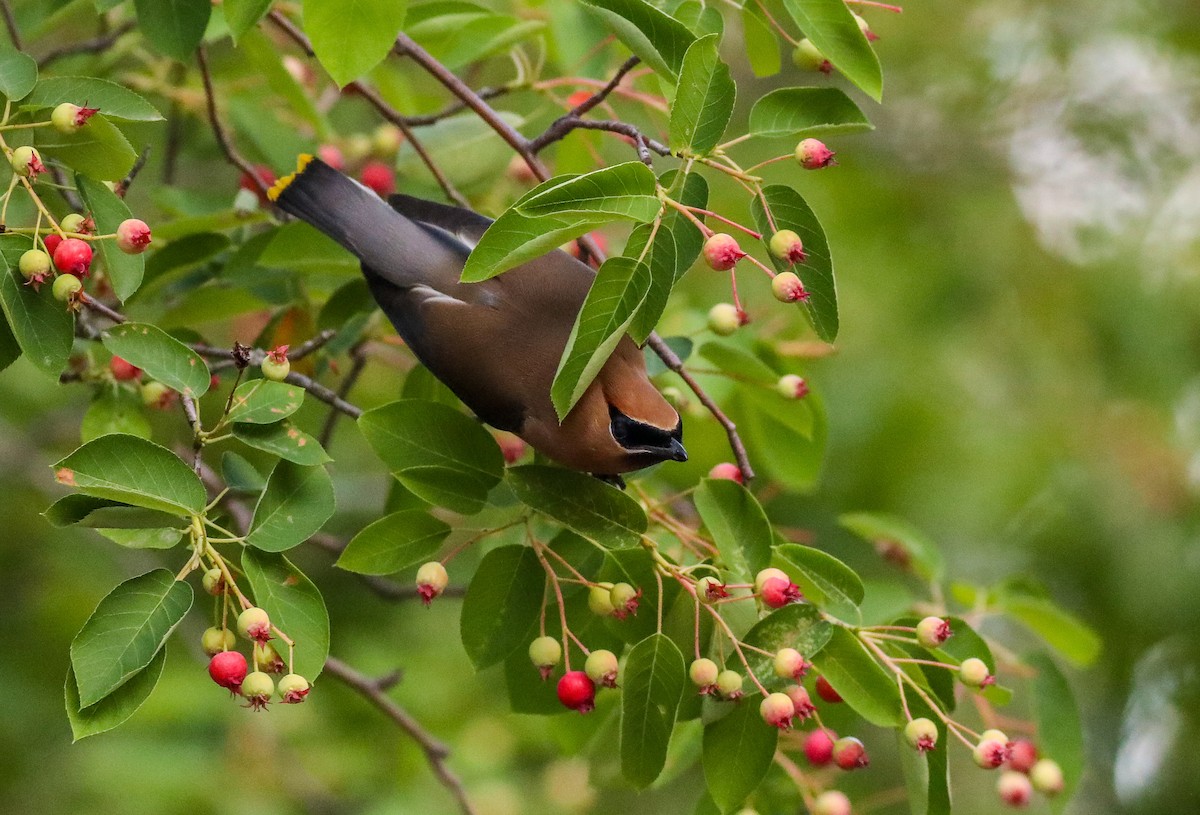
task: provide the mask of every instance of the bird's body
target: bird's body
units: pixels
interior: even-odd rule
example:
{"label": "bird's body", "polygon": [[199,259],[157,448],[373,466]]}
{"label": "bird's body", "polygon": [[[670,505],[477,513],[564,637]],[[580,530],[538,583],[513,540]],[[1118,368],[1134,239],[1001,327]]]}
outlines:
{"label": "bird's body", "polygon": [[487,424],[517,434],[541,453],[567,467],[599,475],[617,475],[670,459],[684,460],[679,416],[648,380],[641,352],[628,336],[622,338],[612,356],[560,425],[550,397],[551,386],[571,330],[596,273],[564,252],[554,251],[483,282],[464,284],[459,279],[468,255],[492,221],[477,213],[399,194],[383,202],[374,193],[319,160],[304,158],[297,173],[280,181],[271,192],[279,207],[319,228],[358,257],[373,296],[417,358]]}

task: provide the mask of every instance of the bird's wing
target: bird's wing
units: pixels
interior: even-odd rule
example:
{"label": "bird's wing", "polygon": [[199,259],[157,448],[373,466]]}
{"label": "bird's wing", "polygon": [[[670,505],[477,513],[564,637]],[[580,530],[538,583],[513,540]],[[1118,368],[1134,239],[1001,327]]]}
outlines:
{"label": "bird's wing", "polygon": [[402,194],[396,194],[388,197],[389,204],[398,212],[406,217],[419,223],[439,229],[461,242],[469,251],[478,243],[484,231],[493,223],[492,219],[470,210],[438,203]]}

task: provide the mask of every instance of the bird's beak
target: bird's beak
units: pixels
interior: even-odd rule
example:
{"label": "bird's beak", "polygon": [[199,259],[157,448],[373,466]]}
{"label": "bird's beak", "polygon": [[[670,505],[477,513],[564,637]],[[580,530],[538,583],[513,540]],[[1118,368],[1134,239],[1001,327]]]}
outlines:
{"label": "bird's beak", "polygon": [[668,458],[675,461],[681,462],[685,462],[689,459],[686,450],[680,441],[676,439],[672,439],[668,452]]}

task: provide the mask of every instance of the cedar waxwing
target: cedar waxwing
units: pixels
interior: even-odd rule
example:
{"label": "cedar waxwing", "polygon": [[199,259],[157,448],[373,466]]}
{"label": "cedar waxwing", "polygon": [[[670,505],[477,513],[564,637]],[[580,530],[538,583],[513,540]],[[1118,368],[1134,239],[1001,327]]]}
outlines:
{"label": "cedar waxwing", "polygon": [[357,257],[374,298],[417,358],[485,423],[520,436],[535,449],[561,465],[621,482],[617,475],[668,460],[686,461],[680,416],[649,381],[642,352],[627,335],[560,425],[550,395],[558,363],[596,272],[559,249],[479,283],[460,283],[460,276],[469,253],[492,221],[475,212],[403,195],[392,195],[386,203],[369,189],[317,159],[302,156],[296,173],[279,180],[269,195],[280,208],[321,230]]}

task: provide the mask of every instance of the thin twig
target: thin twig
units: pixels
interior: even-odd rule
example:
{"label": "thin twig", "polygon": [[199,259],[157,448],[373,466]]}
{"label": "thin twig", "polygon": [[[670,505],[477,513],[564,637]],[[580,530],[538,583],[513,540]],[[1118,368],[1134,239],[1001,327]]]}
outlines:
{"label": "thin twig", "polygon": [[215,94],[209,69],[205,48],[200,46],[197,50],[197,62],[200,70],[206,97],[206,105],[210,123],[219,146],[227,159],[246,175],[265,198],[270,187],[258,174],[250,163],[238,153],[218,116]]}
{"label": "thin twig", "polygon": [[474,815],[475,811],[466,794],[461,780],[446,764],[449,748],[430,734],[401,706],[386,695],[379,680],[374,680],[333,657],[328,657],[324,671],[357,692],[391,719],[415,741],[425,754],[427,762],[434,774],[451,795],[464,815]]}
{"label": "thin twig", "polygon": [[648,165],[652,164],[651,151],[663,156],[671,155],[670,149],[659,142],[647,137],[634,125],[616,120],[593,120],[583,119],[571,113],[558,119],[545,131],[537,137],[530,141],[530,151],[537,153],[548,145],[563,138],[576,129],[587,129],[607,131],[624,135],[634,140],[640,159]]}
{"label": "thin twig", "polygon": [[8,0],[0,0],[0,13],[2,13],[8,30],[11,41],[15,49],[19,51],[23,48],[21,39],[12,10],[9,4]]}
{"label": "thin twig", "polygon": [[43,68],[50,63],[63,57],[81,54],[101,53],[106,51],[122,36],[135,28],[136,23],[129,21],[106,33],[93,38],[65,45],[48,52],[38,59],[39,68]]}
{"label": "thin twig", "polygon": [[83,292],[78,293],[78,301],[87,308],[105,317],[115,323],[123,323],[127,320],[123,315],[106,305],[100,302]]}
{"label": "thin twig", "polygon": [[127,193],[130,186],[147,163],[151,150],[151,145],[147,144],[138,156],[134,164],[127,175],[115,186],[114,191],[119,198],[124,198]]}
{"label": "thin twig", "polygon": [[[365,368],[367,361],[366,355],[360,343],[350,350],[350,354],[352,361],[352,366],[338,388],[337,395],[345,400]],[[328,415],[320,433],[318,439],[322,447],[328,449],[339,419],[344,414],[337,410],[331,410]]]}
{"label": "thin twig", "polygon": [[[333,329],[325,329],[288,352],[287,356],[289,360],[294,361],[301,359],[317,351],[336,336],[337,331]],[[196,343],[189,346],[202,356],[214,359],[233,360],[233,349],[210,346],[202,343]],[[267,350],[259,349],[247,349],[249,365],[260,365],[267,354]]]}
{"label": "thin twig", "polygon": [[331,389],[307,376],[291,371],[284,381],[299,386],[319,400],[324,402],[339,411],[354,419],[358,419],[363,413],[362,409],[348,402]]}

